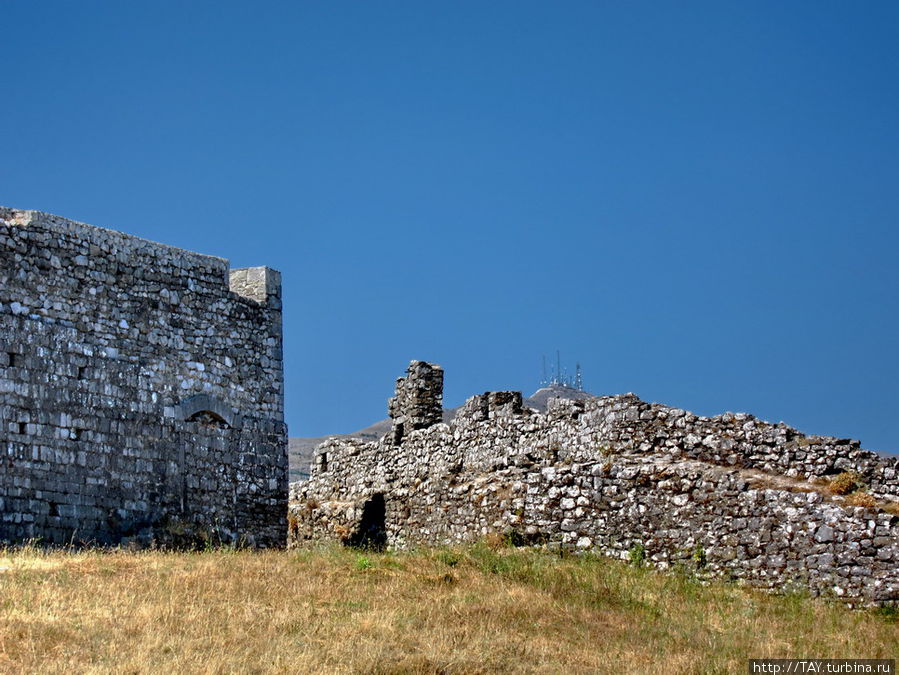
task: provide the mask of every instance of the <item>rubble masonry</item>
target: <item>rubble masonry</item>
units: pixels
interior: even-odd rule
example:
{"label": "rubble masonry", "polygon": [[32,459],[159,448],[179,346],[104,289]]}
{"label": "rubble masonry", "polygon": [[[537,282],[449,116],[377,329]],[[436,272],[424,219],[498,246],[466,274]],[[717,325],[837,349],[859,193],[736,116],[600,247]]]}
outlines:
{"label": "rubble masonry", "polygon": [[[685,566],[704,575],[735,578],[765,589],[799,588],[868,603],[899,601],[899,458],[886,458],[860,448],[856,441],[805,435],[783,424],[770,424],[746,414],[727,413],[710,419],[663,405],[647,403],[630,394],[576,401],[555,399],[544,414],[523,407],[519,392],[493,392],[470,398],[450,424],[434,421],[426,427],[367,443],[352,439],[329,439],[317,449],[310,481],[292,484],[289,522],[293,542],[330,538],[351,543],[364,541],[367,530],[381,528],[386,546],[443,545],[472,541],[492,533],[503,534],[515,543],[600,553],[621,558],[643,558],[660,567]],[[827,481],[849,471],[867,486],[866,500],[877,505],[857,506],[825,489]],[[402,417],[401,398],[421,373],[429,377],[437,368],[413,361],[390,410],[395,419]]]}

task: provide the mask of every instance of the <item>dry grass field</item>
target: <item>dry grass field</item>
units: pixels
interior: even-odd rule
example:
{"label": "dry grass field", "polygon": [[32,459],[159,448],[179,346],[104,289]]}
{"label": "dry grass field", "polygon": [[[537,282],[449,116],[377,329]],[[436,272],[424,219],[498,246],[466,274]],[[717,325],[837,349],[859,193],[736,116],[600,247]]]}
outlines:
{"label": "dry grass field", "polygon": [[751,657],[895,658],[899,652],[899,624],[892,611],[852,610],[795,595],[775,597],[726,584],[701,585],[686,575],[665,574],[612,561],[479,545],[468,549],[376,554],[337,548],[257,553],[221,550],[198,553],[0,550],[0,672],[55,673],[128,672],[271,673],[476,673],[480,672],[743,673]]}

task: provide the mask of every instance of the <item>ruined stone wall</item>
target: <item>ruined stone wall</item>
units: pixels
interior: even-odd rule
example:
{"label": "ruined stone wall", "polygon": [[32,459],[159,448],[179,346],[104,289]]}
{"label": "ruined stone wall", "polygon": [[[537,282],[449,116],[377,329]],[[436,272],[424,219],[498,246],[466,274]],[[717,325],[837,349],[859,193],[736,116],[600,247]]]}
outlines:
{"label": "ruined stone wall", "polygon": [[[364,540],[365,530],[382,527],[387,545],[402,547],[419,543],[440,545],[471,541],[492,533],[506,534],[516,543],[594,551],[621,558],[644,556],[659,567],[682,565],[706,575],[732,577],[770,590],[796,586],[815,592],[872,602],[899,601],[899,511],[896,504],[899,458],[885,458],[860,449],[855,442],[802,434],[782,424],[772,425],[744,414],[705,418],[662,405],[645,403],[632,394],[581,401],[554,400],[545,415],[523,408],[518,392],[493,392],[470,399],[450,425],[440,423],[406,434],[397,446],[388,435],[377,442],[332,439],[318,448],[310,481],[292,485],[290,515],[292,537],[298,542],[313,539]],[[825,481],[852,470],[868,492],[848,498],[832,495]],[[372,522],[372,500],[383,500],[383,523]]]}
{"label": "ruined stone wall", "polygon": [[269,268],[229,270],[228,262],[45,214],[0,208],[0,540],[4,541],[184,543],[200,540],[282,546],[286,536],[287,462],[284,423],[280,275]]}

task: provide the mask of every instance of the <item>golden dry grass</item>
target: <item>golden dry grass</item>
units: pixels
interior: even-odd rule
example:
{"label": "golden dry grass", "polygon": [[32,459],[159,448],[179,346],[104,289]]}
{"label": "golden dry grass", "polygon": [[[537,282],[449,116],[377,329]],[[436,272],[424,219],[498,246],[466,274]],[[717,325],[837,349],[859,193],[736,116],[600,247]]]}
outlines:
{"label": "golden dry grass", "polygon": [[294,672],[376,673],[581,672],[746,672],[746,659],[768,657],[894,658],[899,651],[899,623],[887,612],[857,611],[797,596],[775,597],[725,584],[701,585],[690,579],[594,558],[559,558],[546,553],[479,546],[466,549],[378,554],[335,548],[281,552],[243,552],[165,553],[0,551],[0,672],[163,672],[167,673]]}
{"label": "golden dry grass", "polygon": [[862,485],[860,476],[857,473],[849,471],[840,473],[829,482],[829,491],[835,495],[846,495],[858,489]]}

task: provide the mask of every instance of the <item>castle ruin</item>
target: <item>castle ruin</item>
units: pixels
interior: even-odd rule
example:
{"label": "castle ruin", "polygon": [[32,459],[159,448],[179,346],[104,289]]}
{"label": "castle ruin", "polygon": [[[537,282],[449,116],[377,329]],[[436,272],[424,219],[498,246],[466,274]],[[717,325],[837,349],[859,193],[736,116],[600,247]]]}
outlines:
{"label": "castle ruin", "polygon": [[39,212],[0,208],[0,509],[0,542],[193,545],[204,541],[270,547],[286,544],[287,477],[286,428],[284,421],[280,273],[265,267],[230,270],[227,260],[186,251]]}
{"label": "castle ruin", "polygon": [[389,406],[394,428],[377,442],[334,438],[317,447],[310,481],[292,484],[289,520],[291,541],[331,540],[373,546],[451,545],[499,534],[515,545],[541,545],[564,551],[587,551],[650,563],[662,568],[683,567],[701,575],[730,578],[768,589],[794,588],[865,604],[899,601],[899,460],[861,449],[856,441],[803,434],[784,424],[770,424],[747,414],[726,413],[711,419],[659,404],[645,403],[632,394],[577,400],[554,399],[545,414],[524,407],[519,392],[492,392],[470,398],[449,425],[440,421],[443,371],[432,363],[412,362]]}

